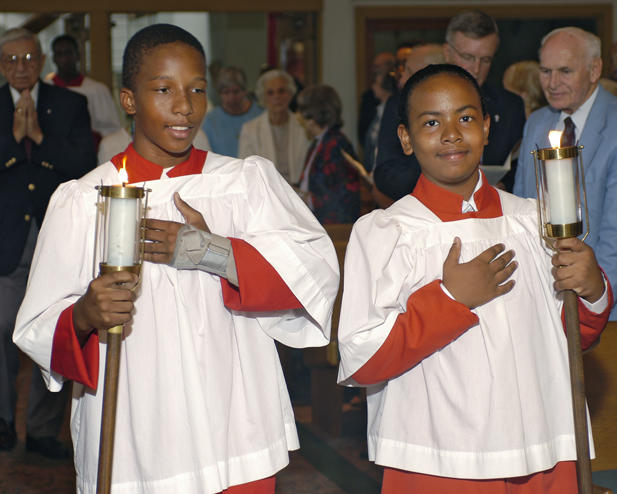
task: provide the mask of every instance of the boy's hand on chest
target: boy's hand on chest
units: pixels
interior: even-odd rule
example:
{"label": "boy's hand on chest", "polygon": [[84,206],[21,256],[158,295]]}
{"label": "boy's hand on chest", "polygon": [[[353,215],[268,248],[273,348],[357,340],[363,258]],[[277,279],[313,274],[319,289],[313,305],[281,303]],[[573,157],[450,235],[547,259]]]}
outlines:
{"label": "boy's hand on chest", "polygon": [[459,263],[461,248],[461,241],[457,236],[443,265],[443,284],[455,300],[466,305],[469,309],[473,309],[511,291],[514,286],[514,280],[509,280],[518,266],[517,262],[512,260],[514,256],[514,251],[504,252],[505,248],[503,244],[494,245],[467,263]]}
{"label": "boy's hand on chest", "polygon": [[[146,230],[145,235],[146,243],[145,247],[144,260],[148,262],[167,264],[171,261],[176,245],[178,231],[185,225],[183,223],[161,220],[147,219],[145,223]],[[174,202],[176,206],[185,219],[186,223],[208,233],[211,233],[209,228],[200,212],[194,209],[181,199],[179,193],[174,193]]]}

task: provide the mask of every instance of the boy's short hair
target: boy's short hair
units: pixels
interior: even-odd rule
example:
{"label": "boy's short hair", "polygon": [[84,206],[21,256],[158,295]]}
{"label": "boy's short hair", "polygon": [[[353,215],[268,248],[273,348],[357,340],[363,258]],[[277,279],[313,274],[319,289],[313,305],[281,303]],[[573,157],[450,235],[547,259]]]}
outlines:
{"label": "boy's short hair", "polygon": [[409,104],[412,94],[416,87],[428,79],[443,74],[450,74],[461,78],[467,81],[473,86],[477,93],[481,103],[482,116],[486,116],[488,113],[484,96],[475,78],[468,72],[464,69],[456,65],[450,64],[432,64],[418,71],[409,78],[404,87],[401,93],[398,110],[399,123],[409,130]]}
{"label": "boy's short hair", "polygon": [[72,36],[67,34],[63,34],[58,36],[54,38],[51,44],[52,51],[54,51],[56,45],[60,42],[66,41],[73,45],[73,48],[74,46],[76,52],[79,52],[79,47],[76,39]]}
{"label": "boy's short hair", "polygon": [[123,61],[122,83],[124,87],[131,90],[135,90],[135,80],[141,68],[145,55],[153,49],[161,45],[179,42],[190,46],[194,48],[201,54],[205,61],[205,52],[200,42],[191,34],[180,27],[169,24],[156,24],[144,28],[136,33],[129,41],[125,49]]}

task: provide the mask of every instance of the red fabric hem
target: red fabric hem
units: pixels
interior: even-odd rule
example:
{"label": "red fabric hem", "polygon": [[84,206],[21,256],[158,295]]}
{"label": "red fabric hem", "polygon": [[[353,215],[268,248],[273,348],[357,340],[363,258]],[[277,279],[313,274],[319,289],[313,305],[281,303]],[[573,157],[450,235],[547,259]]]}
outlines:
{"label": "red fabric hem", "polygon": [[[602,269],[606,283],[606,288],[608,292],[608,305],[602,313],[594,313],[587,307],[579,297],[578,302],[580,328],[581,342],[582,349],[585,350],[593,345],[601,335],[608,322],[609,317],[614,304],[614,294],[609,280]],[[564,331],[567,335],[565,317],[565,307],[563,307],[561,315]]]}
{"label": "red fabric hem", "polygon": [[77,77],[72,80],[67,82],[63,79],[57,74],[53,78],[54,85],[61,87],[78,87],[82,85],[84,78],[83,74],[78,75]]}
{"label": "red fabric hem", "polygon": [[221,278],[221,283],[225,306],[232,310],[243,311],[272,311],[298,309],[303,307],[277,272],[254,247],[243,240],[234,238],[230,238],[232,245],[240,287],[234,286],[225,279]]}
{"label": "red fabric hem", "polygon": [[[126,157],[126,168],[129,180],[129,183],[137,183],[160,179],[163,171],[162,167],[145,159],[137,153],[134,148],[133,143],[130,143],[126,150],[112,157],[111,161],[118,171],[123,167],[123,162]],[[207,151],[200,150],[193,147],[189,156],[185,161],[173,167],[167,174],[170,177],[176,177],[201,174],[207,157]]]}
{"label": "red fabric hem", "polygon": [[96,390],[98,383],[99,359],[99,339],[97,330],[92,332],[83,348],[78,341],[73,324],[73,304],[62,312],[57,322],[52,345],[51,369],[66,378],[77,382],[92,389]]}
{"label": "red fabric hem", "polygon": [[474,198],[478,211],[466,213],[462,213],[463,196],[446,190],[430,182],[422,173],[414,190],[411,195],[417,199],[439,218],[442,222],[454,221],[471,218],[495,218],[503,216],[499,194],[495,188],[489,185],[488,181],[481,170],[483,183],[478,191],[474,194]]}
{"label": "red fabric hem", "polygon": [[425,493],[487,494],[578,494],[576,467],[576,461],[564,461],[558,463],[552,469],[525,476],[501,479],[459,479],[434,476],[385,467],[381,494],[397,494],[410,492]]}
{"label": "red fabric hem", "polygon": [[272,476],[267,478],[231,487],[219,494],[274,494],[275,492],[276,476]]}

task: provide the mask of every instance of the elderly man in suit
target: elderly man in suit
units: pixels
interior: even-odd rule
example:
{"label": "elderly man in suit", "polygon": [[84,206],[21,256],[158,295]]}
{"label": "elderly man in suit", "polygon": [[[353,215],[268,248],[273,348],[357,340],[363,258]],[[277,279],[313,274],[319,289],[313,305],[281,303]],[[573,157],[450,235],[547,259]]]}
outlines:
{"label": "elderly man in suit", "polygon": [[[12,341],[15,318],[24,294],[37,234],[43,220],[50,197],[60,183],[80,177],[96,166],[96,155],[92,136],[86,98],[74,92],[42,83],[39,78],[45,59],[36,35],[25,29],[15,27],[0,36],[0,72],[8,82],[0,88],[0,451],[11,451],[16,444],[15,419],[16,392],[15,387],[19,361],[17,348]],[[26,450],[38,452],[48,458],[69,458],[69,450],[56,439],[60,431],[67,399],[66,393],[49,393],[40,372],[35,368],[31,384],[27,422]],[[49,288],[53,290],[53,279]]]}
{"label": "elderly man in suit", "polygon": [[[596,258],[614,287],[617,282],[617,140],[614,133],[617,128],[617,98],[602,88],[598,82],[602,73],[601,43],[599,37],[578,28],[568,27],[554,30],[543,38],[540,50],[540,77],[542,88],[550,106],[542,108],[531,114],[525,128],[513,193],[523,197],[536,197],[536,183],[534,163],[531,153],[532,149],[551,147],[548,138],[549,131],[554,130],[564,131],[561,142],[572,146],[577,142],[584,146],[583,157],[588,204],[590,233],[585,241],[595,250]],[[617,321],[617,311],[613,310],[609,321]]]}

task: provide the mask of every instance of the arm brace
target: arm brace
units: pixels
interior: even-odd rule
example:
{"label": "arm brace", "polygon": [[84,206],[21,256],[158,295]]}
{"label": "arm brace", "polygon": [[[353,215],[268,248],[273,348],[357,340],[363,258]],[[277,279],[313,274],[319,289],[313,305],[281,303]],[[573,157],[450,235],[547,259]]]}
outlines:
{"label": "arm brace", "polygon": [[217,275],[226,279],[231,283],[238,286],[237,272],[231,242],[228,238],[223,237],[200,230],[187,224],[178,231],[176,243],[173,255],[169,265],[177,269],[199,269]]}

